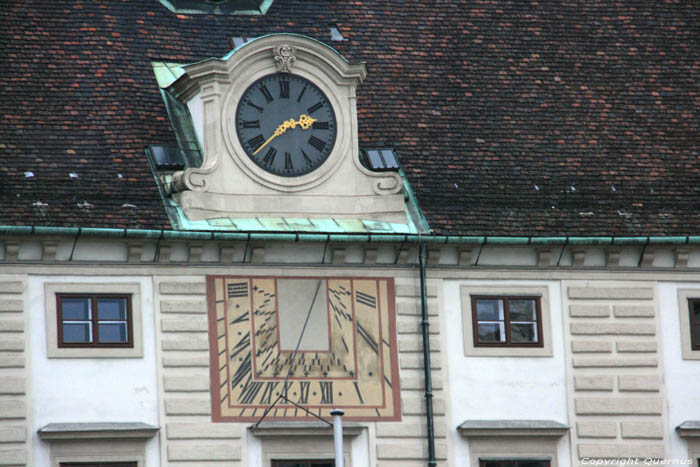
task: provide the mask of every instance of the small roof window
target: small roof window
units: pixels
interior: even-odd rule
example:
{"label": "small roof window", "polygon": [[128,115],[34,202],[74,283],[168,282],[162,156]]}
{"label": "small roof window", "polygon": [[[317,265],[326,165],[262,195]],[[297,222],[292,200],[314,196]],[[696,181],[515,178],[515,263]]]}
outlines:
{"label": "small roof window", "polygon": [[179,148],[164,146],[151,146],[150,148],[153,158],[153,162],[156,170],[161,171],[172,171],[184,169],[185,165],[183,155]]}
{"label": "small roof window", "polygon": [[235,49],[241,46],[251,40],[253,38],[247,37],[235,36],[237,37],[231,37],[230,40],[231,47]]}
{"label": "small roof window", "polygon": [[392,148],[380,148],[378,149],[369,149],[365,151],[369,168],[374,171],[395,171],[399,169],[398,159]]}
{"label": "small roof window", "polygon": [[330,30],[331,40],[334,41],[343,41],[347,40],[342,34],[336,24],[331,24],[330,26]]}

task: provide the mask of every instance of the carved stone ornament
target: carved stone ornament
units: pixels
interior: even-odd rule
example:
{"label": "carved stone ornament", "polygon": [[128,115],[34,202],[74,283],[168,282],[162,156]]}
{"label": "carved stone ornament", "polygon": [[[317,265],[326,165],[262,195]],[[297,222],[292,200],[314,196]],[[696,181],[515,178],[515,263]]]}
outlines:
{"label": "carved stone ornament", "polygon": [[282,73],[289,73],[291,70],[296,60],[295,53],[295,48],[287,44],[283,44],[278,46],[274,49],[275,54],[274,58],[278,71]]}

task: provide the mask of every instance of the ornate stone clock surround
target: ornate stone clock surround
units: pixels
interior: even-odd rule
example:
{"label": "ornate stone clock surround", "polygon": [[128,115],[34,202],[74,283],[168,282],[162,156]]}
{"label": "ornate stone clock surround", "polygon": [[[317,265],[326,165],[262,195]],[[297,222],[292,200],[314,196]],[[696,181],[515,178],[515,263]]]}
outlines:
{"label": "ornate stone clock surround", "polygon": [[[204,161],[201,167],[175,173],[172,184],[175,200],[191,220],[224,217],[319,217],[353,218],[407,223],[400,175],[392,172],[377,173],[368,170],[360,163],[359,156],[355,89],[367,75],[364,64],[350,64],[334,50],[320,42],[299,35],[277,34],[263,37],[250,42],[222,59],[210,59],[184,67],[186,73],[172,85],[172,90],[184,103],[194,98],[202,100],[204,139]],[[245,153],[238,139],[235,127],[235,113],[237,102],[249,85],[263,76],[285,70],[310,80],[324,92],[335,109],[338,129],[335,147],[324,164],[311,173],[297,177],[281,177],[265,171],[253,163]]]}

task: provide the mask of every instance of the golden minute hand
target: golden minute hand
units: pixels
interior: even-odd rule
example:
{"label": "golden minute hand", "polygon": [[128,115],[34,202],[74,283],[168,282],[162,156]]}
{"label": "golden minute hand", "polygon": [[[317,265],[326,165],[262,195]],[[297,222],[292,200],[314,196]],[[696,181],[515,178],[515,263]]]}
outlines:
{"label": "golden minute hand", "polygon": [[313,118],[305,114],[301,114],[298,120],[290,119],[280,124],[274,132],[257,150],[253,152],[253,156],[257,155],[259,152],[275,138],[283,134],[290,128],[294,128],[298,125],[304,130],[309,129],[316,120]]}

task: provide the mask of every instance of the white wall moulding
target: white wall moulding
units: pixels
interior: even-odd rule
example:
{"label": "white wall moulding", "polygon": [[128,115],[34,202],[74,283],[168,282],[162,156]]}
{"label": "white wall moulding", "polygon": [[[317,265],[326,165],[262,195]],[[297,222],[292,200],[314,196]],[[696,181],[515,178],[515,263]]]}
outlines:
{"label": "white wall moulding", "polygon": [[160,428],[158,427],[139,422],[120,422],[106,423],[52,423],[45,426],[38,430],[39,437],[43,440],[51,441],[56,440],[79,439],[114,439],[131,438],[146,439],[154,437]]}
{"label": "white wall moulding", "polygon": [[568,434],[569,426],[551,420],[469,420],[462,423],[457,429],[462,436],[468,439],[470,466],[480,466],[480,461],[491,460],[516,459],[541,460],[550,461],[550,467],[558,467],[558,444],[561,438]]}

